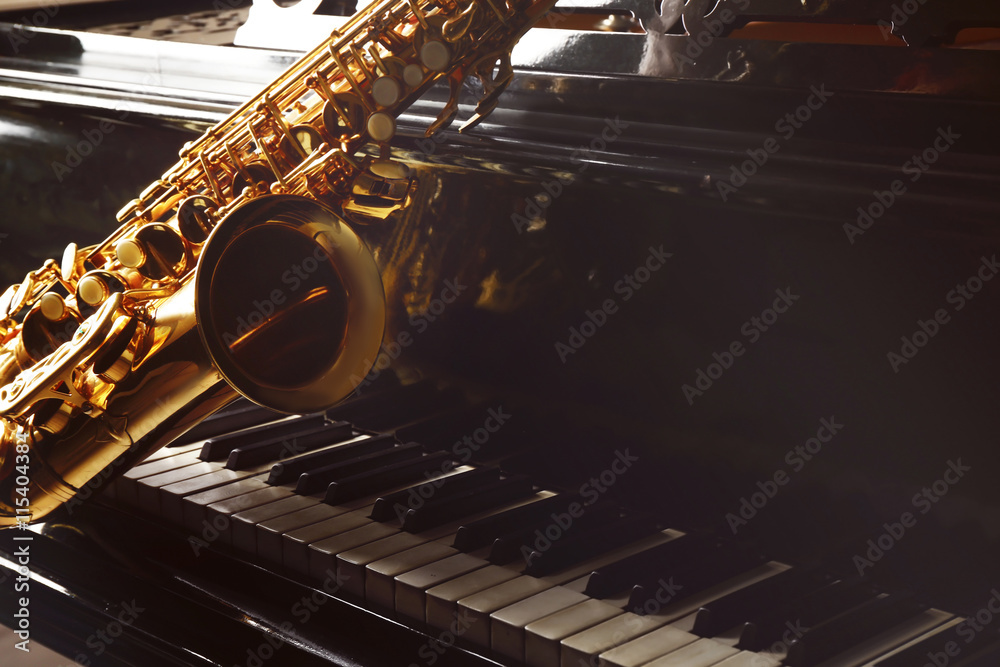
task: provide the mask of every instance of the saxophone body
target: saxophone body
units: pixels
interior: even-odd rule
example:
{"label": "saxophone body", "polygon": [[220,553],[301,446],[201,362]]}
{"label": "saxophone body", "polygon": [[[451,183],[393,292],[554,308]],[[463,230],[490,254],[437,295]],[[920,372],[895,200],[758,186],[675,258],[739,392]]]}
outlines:
{"label": "saxophone body", "polygon": [[[413,180],[407,167],[389,158],[397,116],[433,84],[445,78],[453,94],[427,135],[452,122],[462,81],[471,73],[482,80],[485,94],[464,130],[488,115],[511,76],[510,49],[555,0],[388,0],[372,3],[265,89],[196,141],[183,146],[178,162],[117,214],[121,226],[100,244],[82,249],[70,243],[60,263],[51,260],[0,295],[0,526],[27,525],[74,498],[90,482],[114,478],[240,395],[286,414],[325,410],[349,394],[370,369],[381,345],[385,320],[384,295],[376,261],[351,225],[391,223],[390,215],[410,202]],[[358,153],[373,144],[376,156]]]}

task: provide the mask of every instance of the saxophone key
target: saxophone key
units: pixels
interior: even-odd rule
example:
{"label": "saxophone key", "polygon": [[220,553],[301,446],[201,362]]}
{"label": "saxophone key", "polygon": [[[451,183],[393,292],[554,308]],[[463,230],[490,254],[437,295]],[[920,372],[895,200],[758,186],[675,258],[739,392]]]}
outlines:
{"label": "saxophone key", "polygon": [[379,143],[387,142],[395,136],[396,128],[395,119],[387,113],[383,112],[377,112],[369,116],[366,126],[368,133],[372,140]]}
{"label": "saxophone key", "polygon": [[441,72],[447,69],[451,58],[451,53],[447,46],[444,42],[437,40],[428,40],[421,46],[419,54],[421,64],[428,69],[434,71]]}
{"label": "saxophone key", "polygon": [[127,286],[120,278],[111,272],[98,270],[89,272],[82,277],[77,285],[76,295],[78,302],[94,309],[101,304],[114,293],[124,292]]}
{"label": "saxophone key", "polygon": [[401,88],[397,80],[390,76],[381,76],[374,81],[372,85],[372,96],[378,106],[383,108],[390,107],[398,102],[401,97]]}
{"label": "saxophone key", "polygon": [[403,71],[403,79],[407,86],[411,88],[416,88],[423,84],[426,76],[426,72],[420,64],[412,63],[406,66]]}
{"label": "saxophone key", "polygon": [[183,200],[178,208],[177,216],[178,224],[181,234],[190,242],[197,245],[203,243],[208,237],[214,225],[210,211],[218,208],[217,203],[207,197],[198,195]]}
{"label": "saxophone key", "polygon": [[115,247],[115,253],[118,260],[123,266],[134,269],[147,279],[160,280],[170,277],[175,278],[182,274],[187,264],[184,244],[179,234],[170,227],[159,223],[146,224],[138,230],[133,238],[121,240]]}
{"label": "saxophone key", "polygon": [[58,322],[63,320],[67,314],[67,306],[62,296],[53,292],[48,292],[41,297],[39,304],[39,310],[48,322]]}
{"label": "saxophone key", "polygon": [[263,189],[269,191],[272,184],[277,180],[271,168],[263,162],[256,161],[247,164],[233,177],[232,186],[234,197],[244,193],[251,185],[256,190]]}
{"label": "saxophone key", "polygon": [[324,105],[323,116],[323,123],[330,136],[339,142],[342,136],[351,136],[359,134],[365,126],[366,110],[360,98],[352,93],[341,93],[336,95]]}
{"label": "saxophone key", "polygon": [[77,265],[78,248],[76,244],[71,242],[65,248],[60,265],[60,272],[63,280],[69,282],[75,277]]}

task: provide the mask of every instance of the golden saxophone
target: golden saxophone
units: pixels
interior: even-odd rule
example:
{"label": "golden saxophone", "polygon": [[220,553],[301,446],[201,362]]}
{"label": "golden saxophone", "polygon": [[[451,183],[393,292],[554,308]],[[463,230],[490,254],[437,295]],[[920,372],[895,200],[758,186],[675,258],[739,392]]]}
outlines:
{"label": "golden saxophone", "polygon": [[[452,122],[462,81],[471,73],[482,79],[485,95],[464,130],[489,114],[512,76],[510,52],[517,40],[554,4],[554,0],[389,0],[372,3],[250,101],[180,152],[180,161],[117,214],[121,225],[105,242],[81,250],[71,243],[59,264],[50,260],[0,297],[0,527],[35,522],[68,500],[110,465],[123,472],[241,394],[262,406],[288,413],[320,411],[333,405],[354,390],[352,380],[367,374],[382,342],[386,301],[375,259],[345,220],[377,220],[406,205],[411,183],[407,167],[389,159],[398,115],[434,83],[447,78],[453,94],[427,135]],[[358,156],[367,143],[380,147],[379,158]]]}

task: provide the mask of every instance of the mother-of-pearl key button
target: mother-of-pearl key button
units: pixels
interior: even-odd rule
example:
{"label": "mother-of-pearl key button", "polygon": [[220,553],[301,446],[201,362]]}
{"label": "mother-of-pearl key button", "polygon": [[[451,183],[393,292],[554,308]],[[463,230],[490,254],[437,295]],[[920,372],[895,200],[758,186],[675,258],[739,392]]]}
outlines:
{"label": "mother-of-pearl key button", "polygon": [[458,615],[471,620],[464,637],[471,642],[488,648],[491,643],[491,614],[543,591],[555,587],[553,583],[527,576],[518,576],[513,579],[458,600]]}
{"label": "mother-of-pearl key button", "polygon": [[520,572],[504,567],[493,565],[492,564],[426,590],[426,603],[425,607],[426,621],[431,627],[443,630],[449,629],[458,617],[458,601],[480,592],[521,576]]}
{"label": "mother-of-pearl key button", "polygon": [[595,599],[590,599],[529,624],[525,628],[525,662],[532,667],[559,667],[561,643],[563,639],[601,622],[622,614],[622,609]]}
{"label": "mother-of-pearl key button", "polygon": [[395,609],[399,613],[422,622],[425,622],[426,589],[489,565],[487,561],[462,553],[454,555],[395,577]]}
{"label": "mother-of-pearl key button", "polygon": [[342,553],[337,555],[337,571],[339,579],[343,584],[344,590],[360,597],[364,597],[366,588],[366,565],[413,547],[427,542],[424,538],[408,533],[399,533],[394,535]]}
{"label": "mother-of-pearl key button", "polygon": [[700,639],[649,663],[645,667],[710,667],[725,659],[738,653],[737,649],[733,648],[710,639]]}
{"label": "mother-of-pearl key button", "polygon": [[[650,615],[641,616],[631,612],[626,612],[620,616],[613,618],[563,640],[561,650],[561,664],[576,667],[582,661],[589,664],[592,658],[631,640],[643,636],[667,623],[667,618]],[[665,650],[653,655],[650,660],[668,651]],[[698,638],[692,634],[692,641]]]}
{"label": "mother-of-pearl key button", "polygon": [[428,542],[371,563],[366,567],[365,582],[365,596],[369,603],[393,610],[395,601],[395,578],[399,575],[459,553],[454,549],[439,542]]}
{"label": "mother-of-pearl key button", "polygon": [[599,654],[599,667],[639,667],[653,660],[698,640],[698,636],[670,626],[665,626],[648,633],[642,636],[605,651]]}
{"label": "mother-of-pearl key button", "polygon": [[525,627],[531,623],[557,612],[590,599],[586,595],[560,586],[556,586],[491,614],[490,624],[491,634],[491,647],[495,652],[522,662],[525,660]]}

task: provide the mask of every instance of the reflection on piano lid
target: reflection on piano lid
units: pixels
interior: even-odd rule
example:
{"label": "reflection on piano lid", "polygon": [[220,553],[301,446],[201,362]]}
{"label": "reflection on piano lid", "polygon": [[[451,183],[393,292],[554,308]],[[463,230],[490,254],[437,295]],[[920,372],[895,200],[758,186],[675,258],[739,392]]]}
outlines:
{"label": "reflection on piano lid", "polygon": [[[324,415],[282,417],[239,403],[119,478],[97,504],[75,506],[32,541],[32,636],[90,664],[298,665],[321,664],[408,665],[506,664],[919,666],[939,655],[951,665],[994,665],[1000,644],[991,601],[1000,582],[995,440],[1000,302],[987,281],[958,309],[947,297],[990,261],[998,245],[997,52],[986,50],[998,9],[985,3],[925,4],[904,23],[891,20],[896,3],[689,2],[658,36],[634,33],[635,20],[611,19],[612,32],[562,29],[590,10],[634,13],[645,25],[678,3],[575,1],[557,26],[531,32],[515,55],[518,73],[489,122],[470,135],[422,136],[446,94],[434,89],[400,118],[395,157],[410,164],[420,183],[416,205],[398,219],[359,230],[379,256],[391,313],[383,358],[393,366],[366,380],[356,398]],[[292,62],[289,52],[163,42],[87,32],[4,26],[0,28],[0,197],[5,205],[0,270],[22,272],[61,252],[66,239],[102,238],[119,205],[160,174],[181,143],[221,117]],[[941,307],[950,318],[896,373],[886,360]],[[7,583],[0,584],[0,621],[8,623],[17,604],[13,534],[0,535]],[[960,136],[915,182],[902,170],[944,131]],[[103,120],[113,124],[82,168],[54,174]],[[856,237],[844,232],[887,194],[897,178],[907,188]],[[87,645],[133,603],[143,609],[112,643]],[[950,462],[972,468],[956,485],[934,486]],[[464,286],[462,296],[442,311],[435,300],[448,281]],[[803,108],[810,117],[789,136],[775,125]],[[831,442],[812,438],[823,419],[845,425]],[[801,297],[775,321],[775,289]],[[813,86],[834,93],[819,111],[807,105]],[[655,274],[642,274],[653,251],[672,255]],[[903,511],[918,519],[898,539]],[[763,166],[752,158],[781,138]],[[741,169],[752,176],[730,193]]]}

